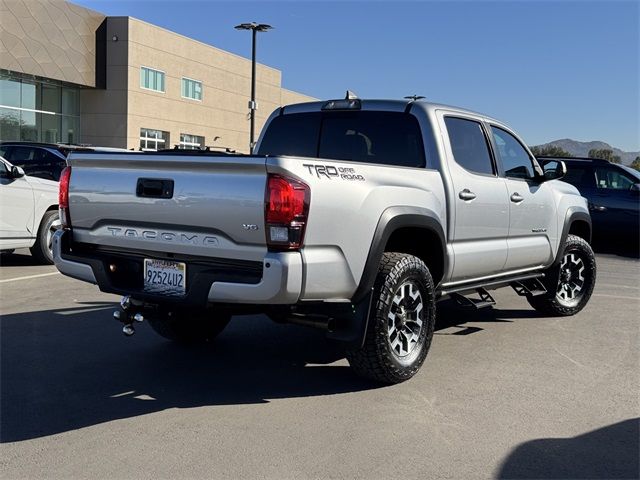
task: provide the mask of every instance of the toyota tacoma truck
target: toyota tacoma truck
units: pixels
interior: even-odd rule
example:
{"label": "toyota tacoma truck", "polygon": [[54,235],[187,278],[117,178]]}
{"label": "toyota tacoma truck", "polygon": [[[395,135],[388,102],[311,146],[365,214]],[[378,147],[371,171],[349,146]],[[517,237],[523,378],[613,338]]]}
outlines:
{"label": "toyota tacoma truck", "polygon": [[263,313],[275,320],[325,328],[328,337],[344,343],[349,364],[360,374],[380,382],[395,383],[410,379],[423,364],[433,337],[437,300],[451,297],[472,309],[493,305],[489,290],[508,285],[545,315],[574,315],[586,305],[594,288],[597,264],[590,246],[591,222],[586,201],[572,185],[558,181],[566,171],[563,161],[552,160],[540,165],[522,140],[505,123],[468,110],[421,101],[365,100],[349,96],[345,99],[290,105],[277,109],[269,118],[251,155],[173,150],[149,153],[72,153],[61,178],[59,203],[63,228],[54,237],[55,263],[63,274],[98,285],[101,291],[123,295],[121,306],[114,314],[128,336],[134,332],[133,322],[147,320],[158,334],[175,341],[210,340],[223,330],[232,315]]}

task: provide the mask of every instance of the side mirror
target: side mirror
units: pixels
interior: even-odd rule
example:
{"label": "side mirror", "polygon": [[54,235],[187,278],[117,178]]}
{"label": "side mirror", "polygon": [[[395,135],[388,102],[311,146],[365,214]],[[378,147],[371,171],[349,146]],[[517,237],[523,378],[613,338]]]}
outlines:
{"label": "side mirror", "polygon": [[640,183],[634,183],[630,188],[631,193],[636,195],[640,195]]}
{"label": "side mirror", "polygon": [[13,166],[11,169],[11,176],[14,178],[19,178],[25,176],[25,172],[24,172],[23,168],[17,166]]}
{"label": "side mirror", "polygon": [[565,162],[561,160],[545,160],[542,165],[543,172],[543,176],[542,181],[547,181],[552,180],[559,179],[563,178],[566,174],[567,170]]}

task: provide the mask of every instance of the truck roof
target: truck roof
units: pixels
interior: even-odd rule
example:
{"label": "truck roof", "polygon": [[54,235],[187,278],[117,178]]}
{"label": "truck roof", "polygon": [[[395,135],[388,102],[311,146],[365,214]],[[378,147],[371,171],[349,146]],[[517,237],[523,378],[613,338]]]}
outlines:
{"label": "truck roof", "polygon": [[[412,109],[416,107],[423,109],[428,113],[440,109],[481,117],[498,123],[502,123],[501,121],[479,112],[454,106],[421,100],[370,99],[358,99],[361,104],[361,110],[405,111],[410,105]],[[319,111],[330,101],[343,101],[346,99],[335,99],[301,103],[288,105],[281,108],[281,114],[299,113],[303,113]]]}

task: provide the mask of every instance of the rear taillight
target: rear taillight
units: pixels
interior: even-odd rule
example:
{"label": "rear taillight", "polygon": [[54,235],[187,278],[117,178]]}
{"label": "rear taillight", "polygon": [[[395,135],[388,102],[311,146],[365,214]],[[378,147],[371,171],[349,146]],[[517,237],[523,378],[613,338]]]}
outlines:
{"label": "rear taillight", "polygon": [[310,192],[309,186],[300,181],[276,174],[268,174],[265,204],[265,223],[267,244],[270,250],[276,250],[280,251],[298,249],[303,245],[304,235],[309,210]]}
{"label": "rear taillight", "polygon": [[71,224],[69,212],[69,187],[71,172],[71,167],[67,166],[62,170],[59,182],[59,195],[58,200],[60,220],[62,227],[67,229],[71,227]]}

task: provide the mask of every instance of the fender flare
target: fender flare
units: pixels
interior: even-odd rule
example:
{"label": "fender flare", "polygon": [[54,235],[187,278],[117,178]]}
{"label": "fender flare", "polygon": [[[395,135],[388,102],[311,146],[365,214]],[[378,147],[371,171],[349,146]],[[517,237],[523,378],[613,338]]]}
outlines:
{"label": "fender flare", "polygon": [[561,261],[565,243],[570,230],[573,223],[577,221],[583,221],[588,224],[589,230],[588,238],[584,239],[589,243],[591,243],[592,231],[592,221],[589,213],[583,208],[575,206],[572,206],[567,209],[558,246],[556,257],[552,266],[557,266]]}
{"label": "fender flare", "polygon": [[439,218],[435,212],[426,208],[406,206],[393,206],[383,211],[377,225],[372,239],[364,269],[357,289],[352,298],[352,303],[356,304],[363,300],[372,291],[379,265],[386,245],[393,232],[400,228],[412,227],[421,228],[436,234],[440,245],[440,254],[443,260],[443,274],[447,273],[448,261],[446,253],[446,241],[443,227]]}
{"label": "fender flare", "polygon": [[343,327],[328,333],[328,338],[343,342],[351,348],[362,348],[368,326],[370,312],[373,302],[373,288],[384,249],[393,232],[400,228],[411,227],[422,228],[436,234],[439,241],[443,264],[443,274],[447,273],[448,263],[444,231],[438,216],[432,211],[424,208],[404,206],[388,207],[382,214],[375,230],[363,272],[357,289],[353,296],[349,308],[335,314],[335,318],[341,319],[338,323]]}

